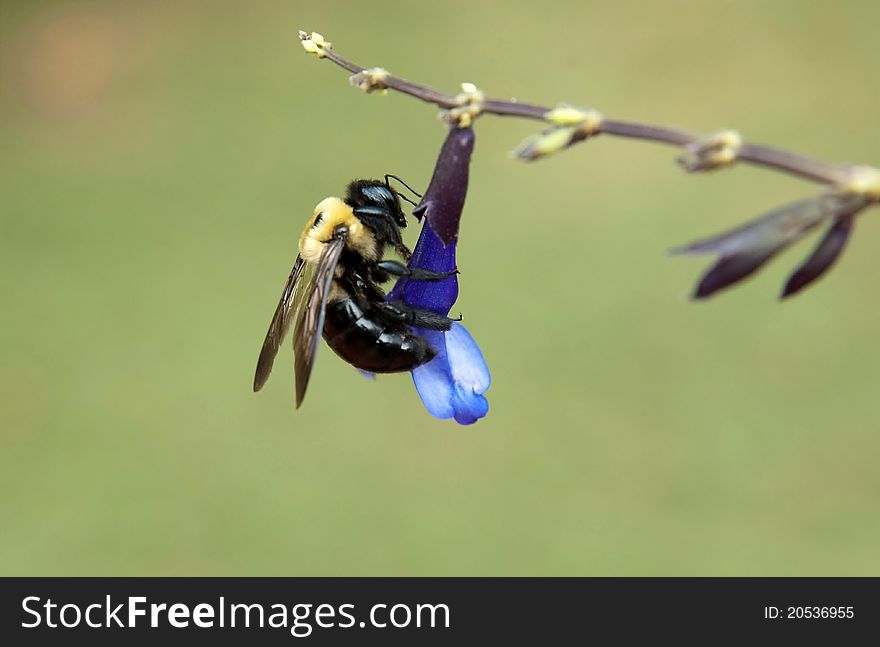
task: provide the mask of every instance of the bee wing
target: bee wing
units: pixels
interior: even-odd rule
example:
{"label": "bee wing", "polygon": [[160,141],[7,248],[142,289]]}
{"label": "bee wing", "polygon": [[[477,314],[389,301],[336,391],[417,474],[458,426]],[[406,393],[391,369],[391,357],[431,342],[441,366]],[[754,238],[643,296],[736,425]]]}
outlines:
{"label": "bee wing", "polygon": [[304,302],[298,313],[294,334],[294,345],[296,388],[296,408],[300,406],[305,394],[323,326],[327,299],[335,273],[335,270],[346,241],[345,233],[339,232],[331,240],[326,243],[304,297]]}
{"label": "bee wing", "polygon": [[257,364],[253,387],[255,392],[260,390],[267,380],[272,369],[275,357],[289,328],[295,303],[304,283],[303,273],[306,265],[302,258],[298,255],[294,264],[275,311],[262,347]]}

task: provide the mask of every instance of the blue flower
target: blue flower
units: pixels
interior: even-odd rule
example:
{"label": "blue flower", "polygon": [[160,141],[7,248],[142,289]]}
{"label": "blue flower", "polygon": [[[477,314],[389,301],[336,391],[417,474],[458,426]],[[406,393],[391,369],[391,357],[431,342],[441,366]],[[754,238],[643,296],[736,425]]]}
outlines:
{"label": "blue flower", "polygon": [[415,386],[427,410],[436,418],[453,418],[461,425],[471,424],[488,414],[488,399],[483,395],[490,385],[490,374],[479,348],[465,327],[456,322],[448,332],[420,331],[439,353],[432,361],[413,370],[412,375]]}
{"label": "blue flower", "polygon": [[[417,329],[437,352],[435,359],[411,371],[414,383],[427,411],[437,418],[453,418],[461,425],[471,424],[488,414],[488,402],[484,394],[491,384],[489,370],[478,346],[464,326],[456,322],[448,332]],[[473,129],[452,127],[444,143],[427,191],[413,213],[423,224],[416,247],[408,266],[442,272],[456,269],[456,247],[460,219],[467,191],[469,163],[475,140]],[[446,315],[458,297],[458,279],[455,274],[441,281],[432,282],[399,280],[388,296],[388,300],[399,300]]]}

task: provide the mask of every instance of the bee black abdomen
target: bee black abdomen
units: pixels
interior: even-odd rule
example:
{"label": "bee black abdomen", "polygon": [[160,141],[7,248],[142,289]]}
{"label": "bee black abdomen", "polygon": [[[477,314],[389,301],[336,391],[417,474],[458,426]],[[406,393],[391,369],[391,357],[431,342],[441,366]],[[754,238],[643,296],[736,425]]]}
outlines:
{"label": "bee black abdomen", "polygon": [[410,333],[405,326],[382,315],[381,311],[371,307],[367,300],[349,296],[327,304],[323,332],[324,339],[333,350],[346,361],[359,369],[376,373],[388,373],[408,371],[431,360],[436,354],[423,337]]}

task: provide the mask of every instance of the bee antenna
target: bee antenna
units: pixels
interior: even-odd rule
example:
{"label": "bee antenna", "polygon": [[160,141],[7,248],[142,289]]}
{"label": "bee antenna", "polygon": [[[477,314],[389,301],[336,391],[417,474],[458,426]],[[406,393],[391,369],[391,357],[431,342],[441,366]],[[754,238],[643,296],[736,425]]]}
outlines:
{"label": "bee antenna", "polygon": [[[395,175],[389,174],[385,174],[385,180],[386,186],[390,188],[389,178],[393,178],[402,184],[412,193],[417,197],[422,198],[422,194],[419,193],[413,189],[405,182],[399,177]],[[418,206],[413,201],[398,192],[398,195],[411,204]]]}
{"label": "bee antenna", "polygon": [[398,196],[407,202],[414,206],[419,206],[414,201],[402,194],[396,192]]}

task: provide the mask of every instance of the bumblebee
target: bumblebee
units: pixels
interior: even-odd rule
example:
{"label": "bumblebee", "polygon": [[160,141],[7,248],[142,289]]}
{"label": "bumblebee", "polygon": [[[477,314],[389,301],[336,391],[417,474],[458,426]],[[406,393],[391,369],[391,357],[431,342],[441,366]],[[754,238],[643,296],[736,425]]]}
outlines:
{"label": "bumblebee", "polygon": [[293,338],[297,409],[302,403],[316,355],[319,331],[335,353],[357,368],[374,373],[388,373],[408,371],[433,359],[436,352],[423,337],[410,330],[409,326],[442,331],[449,330],[454,320],[426,309],[410,306],[400,301],[388,301],[380,285],[397,276],[417,281],[438,281],[458,272],[436,272],[409,267],[397,261],[383,259],[386,248],[392,248],[407,262],[412,254],[402,241],[401,230],[407,225],[400,201],[400,194],[389,185],[389,175],[384,180],[355,180],[348,185],[345,198],[328,197],[318,204],[299,240],[299,252],[272,319],[258,359],[253,388],[258,392],[268,378],[278,351],[292,320],[296,320]]}

